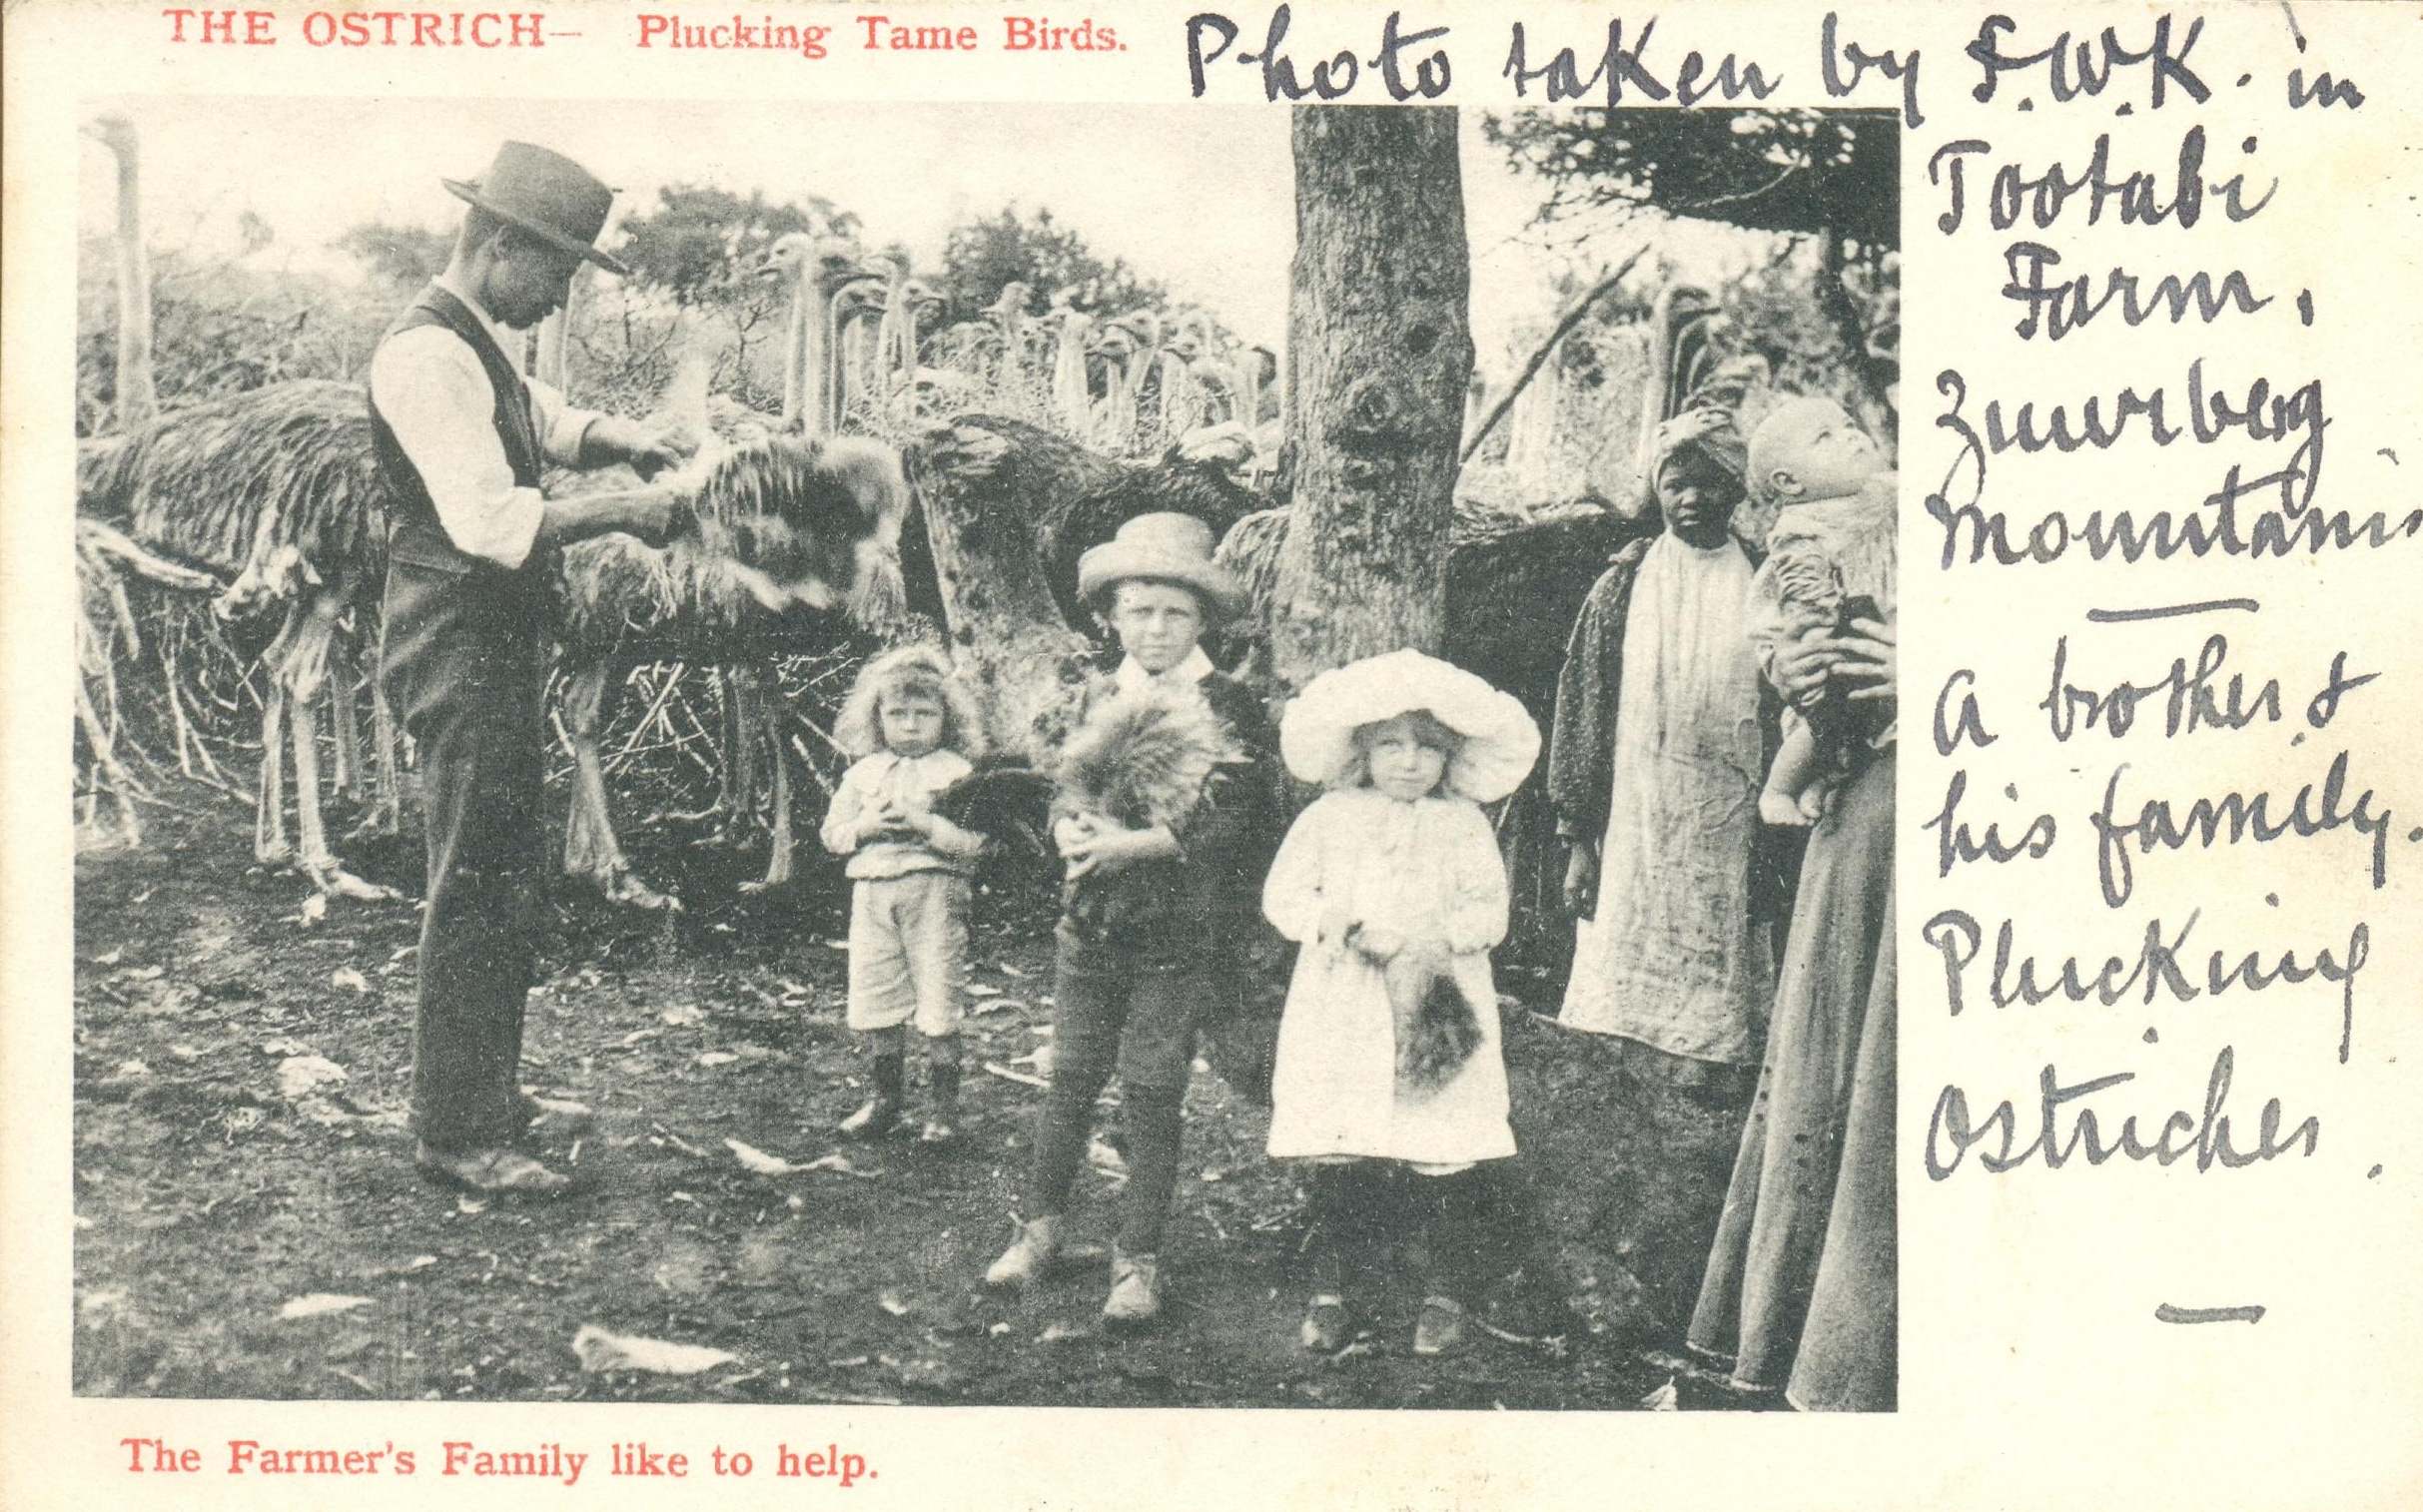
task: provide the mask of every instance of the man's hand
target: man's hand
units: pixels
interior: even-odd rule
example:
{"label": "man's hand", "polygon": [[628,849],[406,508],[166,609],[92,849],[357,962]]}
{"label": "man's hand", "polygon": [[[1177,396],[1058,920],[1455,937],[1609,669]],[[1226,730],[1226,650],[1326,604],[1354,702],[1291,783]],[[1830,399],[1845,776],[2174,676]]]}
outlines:
{"label": "man's hand", "polygon": [[634,427],[637,431],[626,454],[627,462],[643,481],[653,480],[658,473],[685,462],[699,450],[699,438],[686,427],[670,422],[659,422],[652,425]]}
{"label": "man's hand", "polygon": [[538,540],[563,545],[608,533],[628,533],[655,547],[668,543],[689,504],[664,488],[653,488],[567,498],[549,498],[544,501]]}
{"label": "man's hand", "polygon": [[1771,662],[1770,680],[1787,702],[1804,708],[1825,683],[1828,673],[1841,657],[1842,642],[1818,630],[1785,641],[1777,647]]}
{"label": "man's hand", "polygon": [[1893,627],[1875,620],[1864,619],[1853,622],[1850,634],[1834,639],[1841,656],[1835,671],[1854,684],[1849,697],[1856,701],[1890,700],[1896,697],[1896,641]]}
{"label": "man's hand", "polygon": [[653,479],[659,472],[685,461],[699,449],[699,438],[687,425],[668,419],[641,421],[608,415],[592,422],[583,438],[581,464],[594,467],[618,461],[629,464],[643,481]]}

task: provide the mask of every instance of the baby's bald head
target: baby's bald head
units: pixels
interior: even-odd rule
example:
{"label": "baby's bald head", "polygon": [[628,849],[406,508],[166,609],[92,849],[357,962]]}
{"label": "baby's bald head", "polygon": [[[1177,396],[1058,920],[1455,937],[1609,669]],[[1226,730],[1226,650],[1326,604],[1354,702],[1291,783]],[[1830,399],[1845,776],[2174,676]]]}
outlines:
{"label": "baby's bald head", "polygon": [[1887,468],[1882,451],[1838,403],[1825,397],[1805,396],[1786,401],[1762,419],[1749,444],[1749,468],[1753,485],[1785,505],[1817,498],[1836,497],[1856,491],[1868,478]]}

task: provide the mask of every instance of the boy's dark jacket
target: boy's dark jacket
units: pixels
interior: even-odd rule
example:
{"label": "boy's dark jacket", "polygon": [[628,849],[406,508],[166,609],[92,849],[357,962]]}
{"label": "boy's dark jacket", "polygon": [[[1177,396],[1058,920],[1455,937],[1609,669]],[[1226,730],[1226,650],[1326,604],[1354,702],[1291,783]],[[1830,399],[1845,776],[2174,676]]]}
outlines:
{"label": "boy's dark jacket", "polygon": [[[1258,914],[1260,890],[1275,848],[1279,808],[1275,740],[1259,696],[1238,680],[1214,670],[1196,686],[1225,732],[1227,751],[1185,814],[1170,825],[1183,853],[1179,857],[1140,862],[1116,872],[1091,874],[1065,885],[1061,935],[1077,958],[1114,957],[1127,966],[1175,970],[1236,961]],[[1155,784],[1165,752],[1154,750],[1152,735],[1123,740],[1123,732],[1081,729],[1070,745],[1082,758],[1061,770],[1062,806],[1072,809],[1096,807],[1101,794]],[[1132,811],[1111,816],[1130,826],[1142,826],[1158,816]],[[1115,697],[1089,713],[1089,721],[1126,706]],[[1153,772],[1122,770],[1123,762],[1154,761]]]}

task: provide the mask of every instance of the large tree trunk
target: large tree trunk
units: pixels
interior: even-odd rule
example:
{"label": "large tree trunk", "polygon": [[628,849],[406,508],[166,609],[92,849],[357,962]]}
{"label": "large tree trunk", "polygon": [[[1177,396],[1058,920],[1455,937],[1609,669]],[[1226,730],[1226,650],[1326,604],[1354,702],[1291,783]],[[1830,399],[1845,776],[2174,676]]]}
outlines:
{"label": "large tree trunk", "polygon": [[1296,517],[1280,556],[1272,644],[1274,675],[1289,690],[1329,667],[1402,645],[1438,650],[1443,632],[1444,578],[1463,403],[1474,360],[1467,315],[1469,272],[1453,108],[1298,107],[1292,119],[1298,237],[1291,278],[1286,475]]}

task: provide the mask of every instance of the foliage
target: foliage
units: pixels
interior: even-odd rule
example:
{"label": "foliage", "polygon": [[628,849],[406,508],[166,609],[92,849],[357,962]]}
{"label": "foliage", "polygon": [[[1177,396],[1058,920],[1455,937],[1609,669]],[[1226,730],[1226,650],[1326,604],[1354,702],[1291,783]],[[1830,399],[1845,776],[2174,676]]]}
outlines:
{"label": "foliage", "polygon": [[[161,250],[152,257],[155,382],[163,406],[171,408],[303,378],[360,381],[378,337],[394,314],[394,299],[374,290],[349,289],[320,276],[258,265],[252,258],[204,258]],[[107,239],[87,239],[81,247],[78,266],[77,434],[82,436],[114,429],[117,303],[113,261]]]}
{"label": "foliage", "polygon": [[854,236],[859,228],[859,219],[821,196],[811,196],[802,204],[770,202],[760,190],[743,196],[709,185],[673,185],[659,190],[656,208],[624,219],[615,253],[632,267],[637,282],[666,292],[685,305],[737,298],[752,277],[757,259],[777,238],[794,232]]}
{"label": "foliage", "polygon": [[1483,134],[1516,164],[1546,180],[1551,192],[1538,217],[1544,223],[1584,209],[1652,208],[1674,216],[1720,221],[1753,230],[1805,235],[1831,232],[1875,253],[1898,246],[1900,128],[1891,114],[1784,110],[1587,111],[1527,112],[1487,118]]}
{"label": "foliage", "polygon": [[373,221],[357,225],[335,241],[331,246],[354,257],[397,303],[418,290],[446,266],[453,238],[447,233],[427,228]]}
{"label": "foliage", "polygon": [[1080,308],[1114,315],[1167,303],[1169,290],[1116,258],[1107,263],[1093,253],[1079,233],[1060,224],[1048,208],[1024,217],[1013,205],[993,215],[964,221],[948,233],[937,291],[947,300],[946,323],[972,319],[995,301],[1010,282],[1023,282],[1039,301],[1059,290],[1070,290]]}

